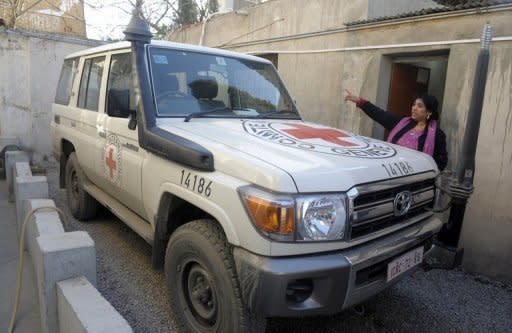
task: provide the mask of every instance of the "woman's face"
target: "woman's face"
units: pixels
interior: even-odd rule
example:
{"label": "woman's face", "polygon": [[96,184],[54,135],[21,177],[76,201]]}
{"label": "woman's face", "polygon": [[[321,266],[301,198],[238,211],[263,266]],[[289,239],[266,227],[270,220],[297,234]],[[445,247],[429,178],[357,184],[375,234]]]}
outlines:
{"label": "woman's face", "polygon": [[411,113],[411,118],[417,122],[426,121],[428,116],[428,115],[432,114],[426,108],[424,103],[422,99],[421,98],[417,98],[414,102],[412,106]]}

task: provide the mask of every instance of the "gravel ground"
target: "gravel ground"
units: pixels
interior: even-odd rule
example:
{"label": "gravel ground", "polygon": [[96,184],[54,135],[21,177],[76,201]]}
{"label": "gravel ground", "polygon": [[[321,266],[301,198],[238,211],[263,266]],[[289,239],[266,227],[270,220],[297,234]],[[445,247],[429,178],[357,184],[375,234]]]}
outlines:
{"label": "gravel ground", "polygon": [[[469,274],[461,270],[447,271],[434,270],[427,272],[416,272],[365,303],[366,312],[362,317],[349,311],[334,316],[285,319],[270,319],[267,328],[267,332],[512,332],[512,286]],[[137,333],[148,332],[176,332],[176,327],[169,312],[163,272],[154,271],[151,267],[151,248],[146,242],[105,209],[101,210],[97,219],[83,224],[72,218],[66,205],[65,192],[58,189],[58,169],[52,165],[48,171],[51,198],[55,200],[57,206],[64,210],[69,222],[68,230],[86,230],[95,241],[97,253],[98,288],[102,294],[126,319]]]}

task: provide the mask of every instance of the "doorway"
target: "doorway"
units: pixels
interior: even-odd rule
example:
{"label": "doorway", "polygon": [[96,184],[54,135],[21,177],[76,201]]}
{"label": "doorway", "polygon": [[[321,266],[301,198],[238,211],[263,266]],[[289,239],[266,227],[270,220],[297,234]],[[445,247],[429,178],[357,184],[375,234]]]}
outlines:
{"label": "doorway", "polygon": [[398,116],[404,117],[410,115],[411,103],[418,94],[427,93],[430,74],[430,68],[426,67],[420,67],[414,64],[402,63],[393,63],[392,66],[389,93],[387,109],[390,112]]}
{"label": "doorway", "polygon": [[[416,95],[423,93],[427,93],[436,97],[439,102],[438,113],[442,114],[442,109],[448,62],[449,50],[434,51],[436,52],[391,55],[383,56],[379,76],[376,103],[377,105],[398,116],[409,116],[411,111],[411,106]],[[374,138],[386,140],[388,133],[383,127],[374,122],[372,134]]]}

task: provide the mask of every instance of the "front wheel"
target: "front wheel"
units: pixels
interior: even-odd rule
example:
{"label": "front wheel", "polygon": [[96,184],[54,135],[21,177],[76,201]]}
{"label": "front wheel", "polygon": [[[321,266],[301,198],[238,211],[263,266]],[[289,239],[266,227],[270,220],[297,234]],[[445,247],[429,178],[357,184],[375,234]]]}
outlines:
{"label": "front wheel", "polygon": [[216,221],[204,219],[187,223],[176,230],[169,241],[166,253],[165,270],[170,299],[171,309],[181,332],[264,332],[266,322],[265,318],[249,313],[243,305],[234,262],[229,245]]}

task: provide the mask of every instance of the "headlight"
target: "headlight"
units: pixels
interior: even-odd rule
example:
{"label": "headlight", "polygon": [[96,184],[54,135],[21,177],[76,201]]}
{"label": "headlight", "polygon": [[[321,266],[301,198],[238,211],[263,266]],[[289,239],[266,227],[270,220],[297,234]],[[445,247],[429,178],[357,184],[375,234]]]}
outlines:
{"label": "headlight", "polygon": [[343,239],[345,235],[347,212],[345,207],[346,199],[345,195],[327,195],[325,196],[299,197],[297,199],[298,223],[297,228],[298,234],[297,240],[304,241],[337,240]]}
{"label": "headlight", "polygon": [[279,241],[318,241],[341,240],[345,235],[347,215],[346,206],[346,196],[342,194],[330,195],[283,195],[270,193],[250,186],[239,188],[242,201],[253,223],[257,229],[271,239]]}

